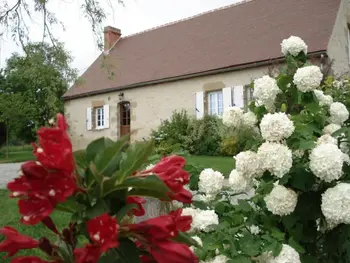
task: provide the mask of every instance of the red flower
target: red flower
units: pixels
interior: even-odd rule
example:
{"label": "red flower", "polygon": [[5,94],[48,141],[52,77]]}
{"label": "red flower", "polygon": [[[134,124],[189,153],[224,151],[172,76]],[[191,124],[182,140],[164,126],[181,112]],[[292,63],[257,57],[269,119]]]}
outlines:
{"label": "red flower", "polygon": [[97,244],[101,247],[101,251],[104,252],[111,248],[117,247],[119,244],[117,240],[117,234],[119,229],[119,225],[117,223],[116,219],[112,217],[105,213],[88,221],[87,226],[87,230],[91,239]]}
{"label": "red flower", "polygon": [[178,209],[175,211],[173,211],[168,215],[172,216],[174,221],[176,225],[177,230],[183,232],[188,232],[186,231],[190,230],[192,221],[192,216],[182,216],[182,209]]}
{"label": "red flower", "polygon": [[187,245],[167,240],[159,242],[153,243],[150,249],[150,252],[154,258],[157,263],[199,263],[198,259],[195,255],[189,248]]}
{"label": "red flower", "polygon": [[11,227],[7,226],[4,227],[0,229],[0,234],[4,235],[7,239],[0,243],[0,252],[7,252],[8,257],[12,256],[22,249],[30,249],[38,247],[39,243],[38,241],[31,238],[31,237],[20,234],[17,230]]}
{"label": "red flower", "polygon": [[37,196],[39,197],[32,197],[29,199],[23,199],[18,201],[19,211],[22,216],[21,221],[21,223],[31,225],[37,224],[38,223],[42,220],[47,217],[53,212],[54,206],[50,200],[45,197],[41,196]]}
{"label": "red flower", "polygon": [[164,158],[151,169],[143,172],[145,174],[153,173],[157,175],[165,184],[171,191],[167,195],[173,200],[177,200],[184,203],[192,203],[192,194],[188,190],[184,189],[184,185],[188,184],[190,176],[188,172],[183,169],[186,160],[182,157],[174,155],[176,156],[172,156]]}
{"label": "red flower", "polygon": [[38,257],[32,256],[20,256],[22,257],[17,257],[12,259],[10,263],[60,263],[58,262],[50,262],[43,260]]}
{"label": "red flower", "polygon": [[184,158],[176,155],[171,156],[167,157],[161,159],[151,170],[155,173],[159,173],[164,171],[170,167],[174,167],[181,168],[185,165],[186,161]]}
{"label": "red flower", "polygon": [[133,215],[137,216],[141,216],[145,215],[145,211],[142,205],[142,204],[146,203],[146,200],[143,198],[135,196],[128,196],[126,200],[126,203],[129,204],[136,204],[137,206],[137,208],[133,208],[132,211]]}
{"label": "red flower", "polygon": [[56,202],[63,202],[76,191],[76,183],[75,179],[71,176],[65,176],[64,173],[50,173],[50,175],[46,177],[43,183],[44,188],[42,192],[43,195]]}
{"label": "red flower", "polygon": [[46,127],[41,127],[37,133],[39,138],[39,143],[40,147],[34,145],[34,154],[37,158],[39,162],[43,164],[46,168],[50,169],[63,170],[71,174],[74,170],[74,164],[72,150],[72,145],[70,141],[69,137],[66,131],[67,125],[62,114],[57,114],[57,120],[58,126],[50,128]]}
{"label": "red flower", "polygon": [[85,247],[81,248],[76,248],[74,251],[74,255],[76,263],[97,263],[101,255],[101,253],[100,246],[96,245],[97,244],[91,245],[93,244],[87,244]]}
{"label": "red flower", "polygon": [[137,224],[129,224],[128,226],[131,231],[139,233],[143,235],[146,239],[151,240],[162,240],[170,238],[177,236],[179,231],[185,232],[189,230],[191,226],[192,220],[192,216],[181,216],[182,208],[172,212],[168,215],[164,215],[154,218],[149,219],[141,222]]}
{"label": "red flower", "polygon": [[45,168],[38,162],[33,161],[29,161],[25,163],[21,166],[21,168],[22,174],[26,176],[29,179],[42,179],[48,176],[49,175],[49,171]]}

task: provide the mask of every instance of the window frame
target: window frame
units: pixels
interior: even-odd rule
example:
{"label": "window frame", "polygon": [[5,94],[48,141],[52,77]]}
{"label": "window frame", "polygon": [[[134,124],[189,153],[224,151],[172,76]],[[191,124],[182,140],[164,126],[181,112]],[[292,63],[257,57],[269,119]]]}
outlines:
{"label": "window frame", "polygon": [[[105,127],[104,118],[105,118],[104,113],[104,107],[102,106],[103,107],[98,107],[94,108],[95,114],[95,125],[96,129],[103,129]],[[100,115],[100,120],[99,118]],[[100,126],[99,124],[100,121]]]}
{"label": "window frame", "polygon": [[[208,115],[213,115],[222,116],[223,114],[224,109],[223,96],[223,91],[221,90],[214,90],[216,91],[211,91],[206,93],[208,108]],[[215,106],[214,108],[212,106],[213,102],[212,104],[211,96],[214,95]],[[221,99],[220,101],[220,96],[218,95],[221,95]],[[212,113],[212,109],[215,109],[214,110]]]}

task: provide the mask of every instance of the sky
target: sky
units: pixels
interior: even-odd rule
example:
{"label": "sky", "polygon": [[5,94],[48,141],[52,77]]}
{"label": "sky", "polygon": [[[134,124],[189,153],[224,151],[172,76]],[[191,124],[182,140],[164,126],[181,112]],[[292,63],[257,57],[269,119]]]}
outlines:
{"label": "sky", "polygon": [[[102,0],[100,2],[106,1],[104,4],[108,9],[108,16],[102,25],[106,26],[110,25],[121,29],[122,36],[133,34],[142,31],[174,21],[185,18],[241,1],[242,0],[124,0],[125,6],[114,3],[112,7],[106,3],[109,0]],[[81,0],[51,0],[50,10],[55,12],[58,19],[64,23],[65,30],[58,26],[54,26],[54,33],[57,38],[65,44],[65,48],[70,52],[74,59],[71,66],[78,69],[81,75],[97,57],[100,53],[97,47],[95,38],[92,32],[90,23],[85,18],[80,8]],[[4,36],[0,41],[0,67],[6,66],[6,59],[10,57],[13,52],[21,52],[21,48],[16,43],[12,41],[10,36]],[[38,41],[42,40],[42,30],[40,17],[34,17],[35,22],[29,23],[31,40]],[[9,4],[14,0],[8,0]],[[110,0],[112,2],[118,2],[115,0]]]}

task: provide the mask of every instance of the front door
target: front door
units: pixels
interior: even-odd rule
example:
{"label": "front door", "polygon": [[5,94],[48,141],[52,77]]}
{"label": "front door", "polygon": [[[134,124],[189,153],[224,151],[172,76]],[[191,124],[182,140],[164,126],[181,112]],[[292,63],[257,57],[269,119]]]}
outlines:
{"label": "front door", "polygon": [[130,133],[130,103],[128,102],[122,102],[124,103],[120,103],[120,136],[127,135]]}

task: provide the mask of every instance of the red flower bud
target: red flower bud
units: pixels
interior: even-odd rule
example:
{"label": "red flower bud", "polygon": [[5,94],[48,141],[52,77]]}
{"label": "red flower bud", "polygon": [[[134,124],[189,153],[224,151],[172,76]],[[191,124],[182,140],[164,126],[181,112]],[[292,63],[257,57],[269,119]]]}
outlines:
{"label": "red flower bud", "polygon": [[33,225],[38,223],[42,220],[47,217],[53,212],[54,206],[46,197],[38,196],[40,197],[32,197],[29,199],[23,199],[18,201],[19,211],[21,215],[22,213],[21,223],[29,225]]}
{"label": "red flower bud", "polygon": [[132,214],[136,216],[141,216],[145,215],[145,211],[142,205],[142,204],[146,203],[146,200],[143,198],[135,196],[128,196],[126,200],[126,203],[129,204],[136,204],[137,206],[137,208],[133,208],[132,210]]}
{"label": "red flower bud", "polygon": [[199,263],[198,259],[195,255],[189,248],[187,245],[167,240],[159,242],[153,243],[151,247],[150,252],[154,258],[157,263]]}
{"label": "red flower bud", "polygon": [[8,253],[8,257],[12,256],[22,249],[30,249],[38,247],[39,243],[38,241],[31,238],[31,237],[20,234],[17,230],[11,227],[7,226],[4,227],[0,229],[0,234],[5,235],[6,239],[0,243],[0,252],[6,252]]}

